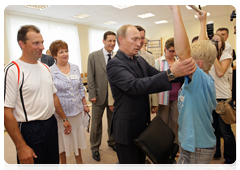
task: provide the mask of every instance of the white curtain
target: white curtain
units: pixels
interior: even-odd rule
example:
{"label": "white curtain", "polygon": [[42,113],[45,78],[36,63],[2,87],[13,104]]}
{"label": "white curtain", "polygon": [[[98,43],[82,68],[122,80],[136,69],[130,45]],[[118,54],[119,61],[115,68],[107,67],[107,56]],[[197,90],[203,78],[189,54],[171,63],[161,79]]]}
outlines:
{"label": "white curtain", "polygon": [[[99,50],[104,47],[103,40],[104,33],[108,31],[112,31],[110,30],[105,30],[94,28],[89,28],[89,52],[91,53],[95,51]],[[118,49],[117,41],[114,49],[114,51],[117,51]],[[113,32],[117,33],[114,31],[113,31]]]}
{"label": "white curtain", "polygon": [[69,54],[69,62],[73,63],[78,65],[81,73],[81,64],[80,45],[78,31],[77,26],[74,24],[65,23],[42,19],[30,17],[28,17],[12,14],[7,14],[7,31],[6,29],[8,42],[9,47],[10,61],[15,60],[20,57],[22,53],[17,41],[17,33],[21,26],[24,25],[34,25],[38,27],[39,28],[44,40],[44,46],[45,48],[43,52],[45,54],[51,43],[56,40],[60,40],[64,41],[68,44]]}

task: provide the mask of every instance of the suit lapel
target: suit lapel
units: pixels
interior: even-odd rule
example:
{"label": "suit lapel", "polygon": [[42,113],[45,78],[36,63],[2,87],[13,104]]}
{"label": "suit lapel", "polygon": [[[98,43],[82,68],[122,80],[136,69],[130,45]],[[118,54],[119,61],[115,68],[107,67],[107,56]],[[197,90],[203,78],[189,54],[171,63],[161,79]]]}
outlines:
{"label": "suit lapel", "polygon": [[144,76],[145,78],[147,75],[146,68],[144,68],[144,64],[142,59],[140,57],[141,57],[145,60],[146,60],[147,63],[149,59],[147,54],[146,56],[144,53],[145,51],[141,49],[140,50],[138,57],[139,57],[138,59],[138,63],[141,69]]}
{"label": "suit lapel", "polygon": [[148,75],[146,70],[147,70],[144,66],[143,60],[140,58],[142,56],[139,56],[138,61],[137,61],[140,68],[142,72],[143,76],[143,77],[147,77]]}
{"label": "suit lapel", "polygon": [[98,56],[99,57],[97,57],[99,61],[105,72],[106,72],[106,63],[103,53],[102,48],[100,51],[99,49]]}
{"label": "suit lapel", "polygon": [[132,69],[129,69],[135,77],[141,78],[140,77],[141,73],[138,73],[139,68],[137,68],[138,66],[132,61],[127,58],[122,54],[119,52],[115,55],[120,59],[122,60]]}

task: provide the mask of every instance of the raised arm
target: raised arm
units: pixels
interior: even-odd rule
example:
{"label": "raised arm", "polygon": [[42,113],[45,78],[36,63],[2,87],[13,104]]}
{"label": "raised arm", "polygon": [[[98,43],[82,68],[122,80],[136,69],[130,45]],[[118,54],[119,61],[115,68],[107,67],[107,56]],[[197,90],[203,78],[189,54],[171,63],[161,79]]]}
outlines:
{"label": "raised arm", "polygon": [[200,25],[201,27],[199,36],[198,41],[204,40],[208,40],[208,38],[206,32],[206,26],[207,12],[203,11],[200,12],[202,12],[201,16],[198,12],[196,15],[197,15],[200,22]]}
{"label": "raised arm", "polygon": [[170,8],[172,12],[173,16],[174,30],[174,43],[175,51],[181,62],[181,60],[183,60],[187,59],[191,57],[190,51],[190,47],[188,39],[184,25],[182,19],[180,9],[181,8],[177,5],[171,5]]}

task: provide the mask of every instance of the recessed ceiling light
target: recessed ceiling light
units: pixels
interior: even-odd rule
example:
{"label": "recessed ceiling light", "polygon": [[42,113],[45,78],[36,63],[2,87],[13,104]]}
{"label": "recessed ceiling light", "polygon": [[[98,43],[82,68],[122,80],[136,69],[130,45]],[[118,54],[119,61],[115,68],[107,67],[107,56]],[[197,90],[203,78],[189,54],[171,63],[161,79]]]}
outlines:
{"label": "recessed ceiling light", "polygon": [[[210,13],[208,11],[207,16],[210,16]],[[198,18],[198,16],[196,15],[193,16],[196,18]]]}
{"label": "recessed ceiling light", "polygon": [[128,8],[136,5],[111,5],[114,7],[119,9],[123,9]]}
{"label": "recessed ceiling light", "polygon": [[42,10],[50,6],[48,5],[25,5],[25,7],[34,9],[38,10]]}
{"label": "recessed ceiling light", "polygon": [[105,22],[104,24],[109,25],[116,24],[118,22],[112,21],[107,21],[109,22]]}
{"label": "recessed ceiling light", "polygon": [[142,18],[146,18],[156,16],[154,14],[150,13],[145,13],[147,14],[138,15],[138,17]]}
{"label": "recessed ceiling light", "polygon": [[160,20],[162,21],[157,21],[153,23],[158,24],[168,23],[168,21],[164,20]]}
{"label": "recessed ceiling light", "polygon": [[[189,10],[193,9],[187,5],[186,4],[186,8]],[[207,5],[200,5],[201,7],[205,7]],[[197,7],[198,9],[198,5],[194,5]]]}
{"label": "recessed ceiling light", "polygon": [[76,18],[83,19],[90,17],[90,15],[84,14],[78,14],[72,17]]}

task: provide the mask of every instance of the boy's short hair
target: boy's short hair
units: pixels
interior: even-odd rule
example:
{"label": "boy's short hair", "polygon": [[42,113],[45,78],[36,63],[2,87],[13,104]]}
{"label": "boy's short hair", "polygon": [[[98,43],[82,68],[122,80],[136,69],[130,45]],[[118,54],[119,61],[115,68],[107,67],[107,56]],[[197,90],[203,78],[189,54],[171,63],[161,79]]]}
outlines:
{"label": "boy's short hair", "polygon": [[203,41],[199,41],[190,45],[191,55],[192,57],[195,61],[200,60],[204,63],[202,69],[203,71],[208,72],[210,69],[212,65],[217,57],[217,51],[215,45],[209,40],[201,40]]}

